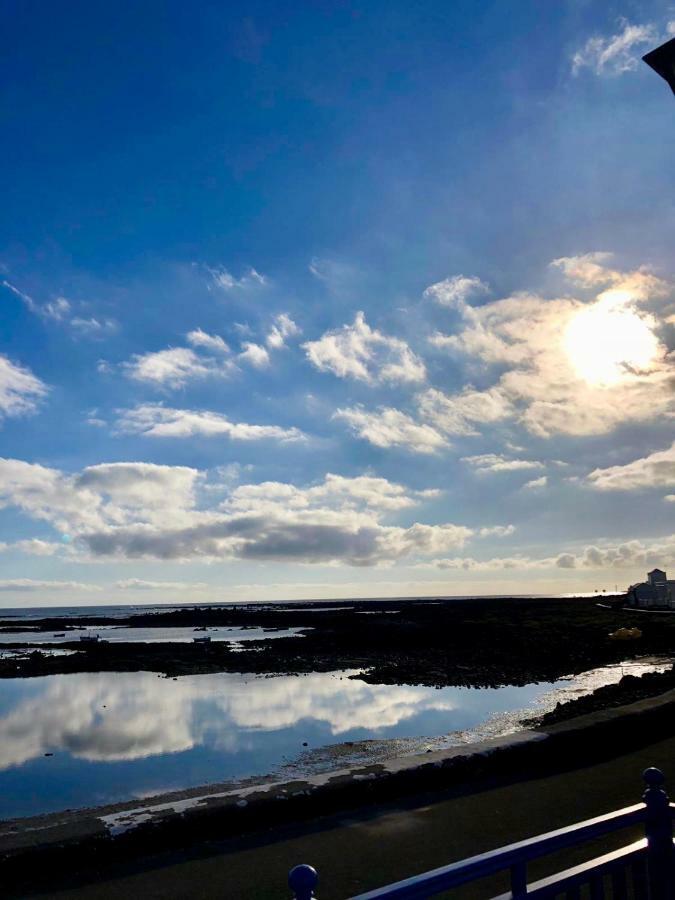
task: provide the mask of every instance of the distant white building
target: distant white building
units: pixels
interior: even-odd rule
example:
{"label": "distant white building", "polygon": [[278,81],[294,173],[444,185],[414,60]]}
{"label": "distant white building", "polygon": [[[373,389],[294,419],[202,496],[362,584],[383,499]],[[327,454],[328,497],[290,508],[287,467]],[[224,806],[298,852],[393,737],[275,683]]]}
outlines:
{"label": "distant white building", "polygon": [[627,591],[628,605],[643,608],[666,608],[675,609],[675,580],[668,580],[666,572],[659,569],[655,569],[647,574],[647,581],[633,585]]}

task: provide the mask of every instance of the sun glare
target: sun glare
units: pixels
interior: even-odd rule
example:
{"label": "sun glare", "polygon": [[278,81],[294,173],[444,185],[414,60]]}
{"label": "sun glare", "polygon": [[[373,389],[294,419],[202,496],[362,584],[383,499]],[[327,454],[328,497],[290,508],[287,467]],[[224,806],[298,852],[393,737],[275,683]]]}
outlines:
{"label": "sun glare", "polygon": [[648,369],[657,357],[659,343],[648,318],[641,316],[628,306],[630,296],[624,292],[614,291],[591,306],[581,311],[570,321],[563,338],[564,349],[577,374],[590,385],[609,386],[624,380],[632,371]]}

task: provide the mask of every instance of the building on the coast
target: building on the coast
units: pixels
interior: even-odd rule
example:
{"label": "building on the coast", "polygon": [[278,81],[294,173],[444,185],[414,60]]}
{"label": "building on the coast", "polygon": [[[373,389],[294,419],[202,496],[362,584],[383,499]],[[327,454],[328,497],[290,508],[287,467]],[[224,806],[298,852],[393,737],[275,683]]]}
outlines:
{"label": "building on the coast", "polygon": [[628,605],[641,608],[666,608],[675,609],[675,580],[668,580],[666,572],[659,569],[655,569],[647,574],[647,581],[633,585],[627,591]]}

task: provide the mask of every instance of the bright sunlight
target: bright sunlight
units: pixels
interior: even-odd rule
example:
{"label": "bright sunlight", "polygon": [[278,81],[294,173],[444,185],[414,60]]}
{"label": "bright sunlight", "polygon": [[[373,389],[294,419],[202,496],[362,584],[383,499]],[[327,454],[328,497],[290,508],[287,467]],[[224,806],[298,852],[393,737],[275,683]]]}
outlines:
{"label": "bright sunlight", "polygon": [[653,330],[653,321],[650,316],[642,316],[629,306],[630,296],[626,291],[610,291],[594,304],[578,313],[570,322],[564,335],[563,346],[577,374],[589,384],[599,386],[612,386],[636,371],[643,371],[652,365],[659,351],[659,341]]}

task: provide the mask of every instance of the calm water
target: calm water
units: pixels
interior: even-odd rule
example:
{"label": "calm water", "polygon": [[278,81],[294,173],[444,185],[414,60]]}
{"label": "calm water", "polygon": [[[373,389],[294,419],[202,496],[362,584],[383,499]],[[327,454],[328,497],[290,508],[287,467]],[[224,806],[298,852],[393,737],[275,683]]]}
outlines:
{"label": "calm water", "polygon": [[0,692],[0,818],[95,805],[241,777],[268,773],[308,752],[347,741],[436,736],[435,747],[516,729],[519,717],[513,711],[552,708],[563,693],[578,694],[622,677],[617,665],[553,684],[481,689],[371,685],[359,679],[348,679],[343,672],[265,678],[225,673],[185,677],[175,680],[144,672],[59,675],[38,678],[2,680]]}
{"label": "calm water", "polygon": [[304,630],[300,628],[274,629],[257,627],[211,627],[204,631],[198,631],[191,627],[159,627],[87,626],[70,631],[61,632],[24,631],[11,633],[7,632],[0,633],[0,645],[26,643],[54,644],[79,641],[81,635],[98,635],[103,639],[110,642],[173,642],[190,642],[195,638],[209,636],[214,641],[228,641],[238,643],[255,640],[279,638],[295,635]]}

